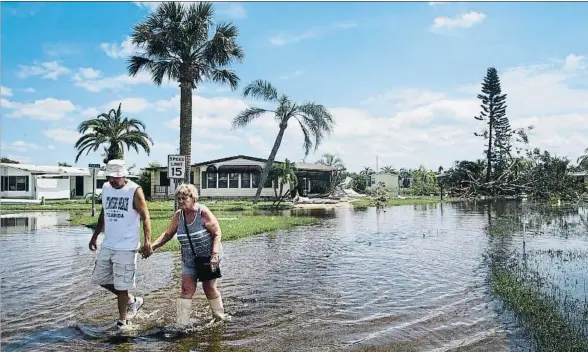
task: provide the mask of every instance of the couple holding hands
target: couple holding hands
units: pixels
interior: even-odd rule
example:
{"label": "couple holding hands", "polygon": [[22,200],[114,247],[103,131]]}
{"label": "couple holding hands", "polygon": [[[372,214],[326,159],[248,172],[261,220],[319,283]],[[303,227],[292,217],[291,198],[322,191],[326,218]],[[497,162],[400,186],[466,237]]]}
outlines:
{"label": "couple holding hands", "polygon": [[[123,160],[111,160],[106,164],[105,175],[108,181],[104,184],[102,194],[102,210],[89,244],[90,250],[96,251],[98,235],[104,230],[104,236],[92,275],[92,282],[99,285],[118,296],[119,318],[115,328],[123,330],[129,326],[129,320],[134,317],[143,304],[143,298],[129,294],[129,290],[135,288],[135,280],[137,257],[139,253],[146,259],[176,235],[181,247],[182,273],[181,292],[176,304],[176,323],[180,326],[188,327],[192,300],[198,281],[202,282],[202,288],[209,302],[213,314],[216,319],[225,319],[221,295],[216,286],[216,279],[221,277],[219,265],[221,248],[221,229],[218,221],[212,212],[204,205],[197,203],[198,195],[196,187],[191,184],[181,184],[176,190],[175,194],[179,209],[175,211],[165,232],[151,244],[151,221],[144,194],[140,186],[126,178],[128,171]],[[143,220],[144,243],[141,247],[139,224]]]}

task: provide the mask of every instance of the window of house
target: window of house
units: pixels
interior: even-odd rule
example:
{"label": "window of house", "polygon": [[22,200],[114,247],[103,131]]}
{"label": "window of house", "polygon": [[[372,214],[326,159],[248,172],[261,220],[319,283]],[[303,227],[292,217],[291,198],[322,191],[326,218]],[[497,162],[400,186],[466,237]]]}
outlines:
{"label": "window of house", "polygon": [[228,173],[218,173],[218,188],[228,188]]}
{"label": "window of house", "polygon": [[201,175],[201,185],[202,189],[206,189],[207,187],[207,173],[205,172],[204,171]]}
{"label": "window of house", "polygon": [[96,188],[98,189],[102,189],[104,184],[108,181],[107,180],[99,179],[101,180],[96,180]]}
{"label": "window of house", "polygon": [[194,178],[195,176],[193,171],[191,171],[190,174],[190,183],[193,184],[194,184]]}
{"label": "window of house", "polygon": [[257,173],[252,173],[251,176],[252,184],[252,188],[257,188],[259,186],[259,182],[261,177],[261,174]]}
{"label": "window of house", "polygon": [[29,192],[29,176],[1,176],[1,191],[22,191]]}
{"label": "window of house", "polygon": [[241,176],[241,188],[250,188],[251,186],[251,174],[249,173],[242,173]]}
{"label": "window of house", "polygon": [[239,173],[229,173],[229,188],[239,188]]}
{"label": "window of house", "polygon": [[207,181],[207,188],[217,188],[217,173],[206,173]]}
{"label": "window of house", "polygon": [[167,176],[167,171],[160,171],[159,184],[161,186],[170,186],[170,181]]}

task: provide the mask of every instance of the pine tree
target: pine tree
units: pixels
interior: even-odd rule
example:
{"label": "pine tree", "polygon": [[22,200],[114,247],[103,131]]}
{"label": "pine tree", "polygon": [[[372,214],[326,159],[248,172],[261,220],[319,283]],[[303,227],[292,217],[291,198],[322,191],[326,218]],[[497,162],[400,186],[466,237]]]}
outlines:
{"label": "pine tree", "polygon": [[482,93],[477,96],[482,102],[480,116],[475,116],[476,120],[483,121],[487,125],[483,133],[474,133],[475,135],[488,140],[487,147],[485,151],[487,161],[486,182],[490,182],[492,174],[492,165],[503,156],[506,151],[510,149],[510,125],[506,113],[506,94],[502,94],[500,80],[497,71],[494,67],[489,67],[482,83]]}

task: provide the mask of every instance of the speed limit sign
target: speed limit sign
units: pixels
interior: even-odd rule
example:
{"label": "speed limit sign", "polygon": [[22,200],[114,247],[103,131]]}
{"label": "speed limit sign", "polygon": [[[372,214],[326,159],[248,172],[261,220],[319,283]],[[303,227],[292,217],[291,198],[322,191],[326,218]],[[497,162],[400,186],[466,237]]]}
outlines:
{"label": "speed limit sign", "polygon": [[186,161],[186,155],[168,155],[168,179],[185,179]]}

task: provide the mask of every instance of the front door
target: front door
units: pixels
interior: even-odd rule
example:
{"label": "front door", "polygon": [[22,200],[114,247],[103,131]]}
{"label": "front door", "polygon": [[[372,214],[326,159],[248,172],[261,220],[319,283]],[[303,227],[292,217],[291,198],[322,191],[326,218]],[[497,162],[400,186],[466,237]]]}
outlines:
{"label": "front door", "polygon": [[80,197],[84,195],[84,177],[82,176],[76,176],[75,191],[75,196],[79,196]]}

